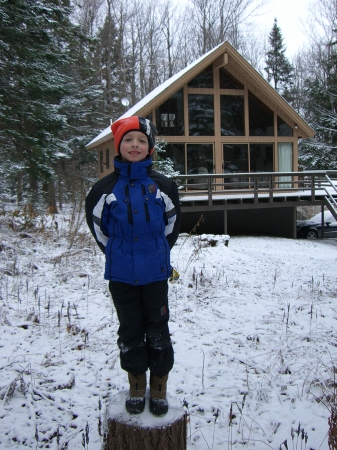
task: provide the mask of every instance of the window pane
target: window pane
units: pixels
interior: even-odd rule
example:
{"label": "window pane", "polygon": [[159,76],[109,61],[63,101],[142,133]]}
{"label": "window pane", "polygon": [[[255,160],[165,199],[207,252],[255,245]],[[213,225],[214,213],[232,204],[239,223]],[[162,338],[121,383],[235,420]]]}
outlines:
{"label": "window pane", "polygon": [[224,69],[220,68],[219,72],[220,80],[220,89],[244,89],[244,85],[240,82],[232,75]]}
{"label": "window pane", "polygon": [[214,102],[212,94],[189,94],[188,97],[189,126],[189,136],[214,136]]}
{"label": "window pane", "polygon": [[223,169],[224,173],[241,173],[248,172],[248,144],[223,144]]}
{"label": "window pane", "polygon": [[180,136],[184,135],[184,110],[183,93],[182,89],[175,94],[165,102],[156,109],[156,122],[158,131],[158,135],[169,136],[175,135],[176,136]]}
{"label": "window pane", "polygon": [[292,127],[291,127],[279,117],[277,117],[277,126],[278,136],[288,136],[292,137],[293,135],[293,131]]}
{"label": "window pane", "polygon": [[292,147],[292,143],[279,143],[278,146],[278,171],[281,172],[291,172],[292,170],[292,164],[293,156]]}
{"label": "window pane", "polygon": [[169,158],[173,161],[174,170],[179,171],[181,174],[185,174],[185,144],[167,144],[165,147],[165,153],[163,153],[163,158]]}
{"label": "window pane", "polygon": [[[292,143],[278,143],[278,172],[292,172],[293,156]],[[291,188],[293,184],[285,182],[291,181],[292,177],[290,176],[280,176],[278,181],[284,181],[278,185],[282,188]]]}
{"label": "window pane", "polygon": [[220,95],[221,129],[221,136],[244,136],[244,96],[230,96]]}
{"label": "window pane", "polygon": [[199,88],[213,88],[213,65],[211,65],[208,67],[202,72],[188,83],[188,87]]}
{"label": "window pane", "polygon": [[269,108],[249,92],[249,136],[274,136],[273,113]]}
{"label": "window pane", "polygon": [[272,172],[274,164],[273,163],[273,144],[250,144],[250,172]]}
{"label": "window pane", "polygon": [[[207,174],[213,172],[213,144],[187,144],[187,174]],[[200,177],[197,179],[189,181],[189,183],[197,183],[196,189],[207,189],[207,179]]]}

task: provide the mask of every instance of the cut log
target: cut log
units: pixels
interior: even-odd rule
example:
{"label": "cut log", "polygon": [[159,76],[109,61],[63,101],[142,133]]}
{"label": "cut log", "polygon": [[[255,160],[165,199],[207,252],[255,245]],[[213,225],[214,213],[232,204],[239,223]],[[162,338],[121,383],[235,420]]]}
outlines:
{"label": "cut log", "polygon": [[125,401],[127,393],[123,392],[113,397],[107,411],[106,434],[106,441],[104,450],[186,450],[187,415],[185,409],[170,407],[168,413],[162,417],[156,417],[151,414],[148,409],[149,399],[146,399],[146,407],[144,412],[138,415],[129,415],[125,409]]}

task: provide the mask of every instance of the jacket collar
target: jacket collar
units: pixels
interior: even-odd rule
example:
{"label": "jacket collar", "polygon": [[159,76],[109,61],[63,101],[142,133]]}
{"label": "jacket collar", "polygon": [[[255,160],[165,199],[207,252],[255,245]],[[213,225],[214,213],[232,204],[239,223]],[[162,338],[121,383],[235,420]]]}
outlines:
{"label": "jacket collar", "polygon": [[127,161],[123,161],[120,156],[116,156],[114,160],[115,173],[122,178],[129,178],[130,180],[134,180],[148,178],[151,171],[152,165],[152,158],[149,156],[144,160],[137,162],[132,163]]}

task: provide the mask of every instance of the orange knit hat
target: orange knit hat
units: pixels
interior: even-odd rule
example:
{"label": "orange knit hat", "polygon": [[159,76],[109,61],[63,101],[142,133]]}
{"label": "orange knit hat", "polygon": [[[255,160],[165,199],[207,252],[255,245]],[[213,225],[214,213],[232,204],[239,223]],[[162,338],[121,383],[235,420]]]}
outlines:
{"label": "orange knit hat", "polygon": [[111,129],[114,137],[115,143],[115,147],[118,153],[120,153],[120,144],[125,134],[131,131],[139,131],[146,135],[149,143],[149,152],[150,156],[153,153],[155,144],[155,139],[157,134],[157,130],[155,126],[152,122],[145,118],[138,116],[132,116],[126,118],[120,119],[115,122],[111,125]]}

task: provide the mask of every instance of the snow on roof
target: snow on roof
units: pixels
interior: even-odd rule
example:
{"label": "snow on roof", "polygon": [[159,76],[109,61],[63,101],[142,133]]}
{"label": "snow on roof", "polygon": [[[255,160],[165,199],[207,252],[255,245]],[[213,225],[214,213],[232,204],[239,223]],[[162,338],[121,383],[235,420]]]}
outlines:
{"label": "snow on roof", "polygon": [[[167,89],[180,78],[186,73],[193,69],[197,65],[203,60],[208,57],[211,53],[215,52],[223,43],[221,43],[216,47],[211,50],[173,76],[157,87],[136,104],[119,118],[125,118],[134,115],[142,108],[159,95]],[[111,138],[112,136],[111,128],[110,126],[105,129],[88,144],[87,145],[88,148],[101,141],[102,139],[111,134]]]}

